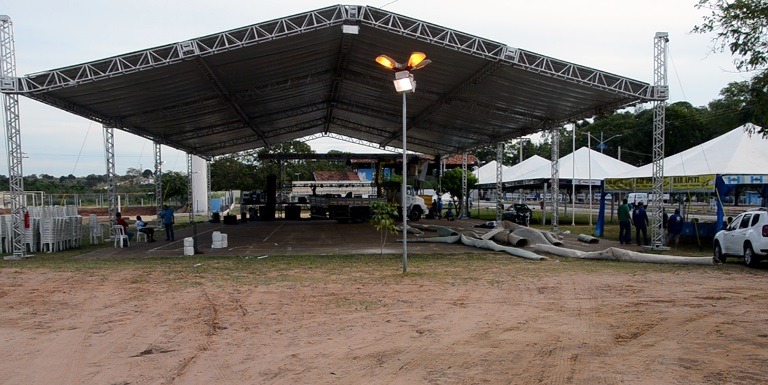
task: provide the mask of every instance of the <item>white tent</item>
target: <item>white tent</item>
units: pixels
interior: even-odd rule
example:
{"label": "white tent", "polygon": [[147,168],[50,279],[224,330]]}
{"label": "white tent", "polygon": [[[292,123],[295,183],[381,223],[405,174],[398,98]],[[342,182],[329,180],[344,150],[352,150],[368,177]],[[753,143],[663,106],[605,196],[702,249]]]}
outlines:
{"label": "white tent", "polygon": [[[473,173],[478,179],[478,184],[487,184],[496,183],[497,177],[497,165],[498,163],[494,160],[484,165],[473,172]],[[502,165],[502,173],[509,169],[509,166]]]}
{"label": "white tent", "polygon": [[519,180],[520,177],[534,170],[544,167],[551,167],[551,161],[537,155],[533,155],[533,156],[515,165],[510,167],[502,172],[502,181],[506,182],[508,181]]}
{"label": "white tent", "polygon": [[[760,134],[748,134],[747,129],[755,131],[760,128],[751,124],[745,124],[711,140],[664,159],[664,176],[689,176],[718,174],[739,175],[768,174],[768,139],[764,139]],[[621,178],[642,177],[652,177],[652,163],[613,177]]]}
{"label": "white tent", "polygon": [[[601,180],[606,178],[613,177],[633,171],[636,167],[596,151],[582,147],[574,153],[563,156],[559,160],[559,178],[564,179],[575,179],[577,184],[589,184],[589,180]],[[546,164],[542,165],[537,168],[516,177],[513,181],[522,181],[544,179],[549,179],[552,177],[551,172],[551,164],[548,160]],[[579,183],[578,180],[583,180],[583,183]]]}

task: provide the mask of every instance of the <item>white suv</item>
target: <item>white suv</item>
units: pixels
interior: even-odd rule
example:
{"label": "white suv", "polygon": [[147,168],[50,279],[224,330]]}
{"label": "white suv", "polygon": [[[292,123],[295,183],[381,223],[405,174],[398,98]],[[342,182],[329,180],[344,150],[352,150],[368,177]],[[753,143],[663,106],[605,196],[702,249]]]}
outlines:
{"label": "white suv", "polygon": [[757,210],[745,212],[736,217],[725,229],[720,231],[715,235],[714,242],[714,257],[724,263],[726,256],[733,256],[744,257],[745,265],[753,267],[762,259],[768,258],[768,211],[765,207]]}

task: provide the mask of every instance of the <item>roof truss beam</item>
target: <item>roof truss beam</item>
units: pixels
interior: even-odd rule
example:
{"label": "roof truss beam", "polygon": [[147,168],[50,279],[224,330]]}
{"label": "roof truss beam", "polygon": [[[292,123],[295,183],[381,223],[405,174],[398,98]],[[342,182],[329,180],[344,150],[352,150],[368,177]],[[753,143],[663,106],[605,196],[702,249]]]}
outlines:
{"label": "roof truss beam", "polygon": [[350,49],[353,41],[352,34],[344,33],[339,47],[336,66],[334,70],[334,77],[331,83],[329,93],[325,120],[326,122],[323,132],[328,134],[329,130],[329,125],[333,115],[333,110],[338,103],[340,96],[340,90],[342,83],[342,75],[344,71],[348,66]]}
{"label": "roof truss beam", "polygon": [[270,144],[266,138],[263,131],[252,122],[239,104],[234,101],[230,93],[226,87],[202,57],[200,57],[195,61],[200,69],[209,80],[214,88],[218,93],[221,99],[230,106],[230,107],[245,126],[249,127],[257,135],[261,137],[265,147],[270,147]]}
{"label": "roof truss beam", "polygon": [[[407,123],[406,132],[417,126],[433,114],[458,97],[471,87],[480,83],[491,75],[500,65],[498,61],[489,62],[467,79],[462,82],[439,100],[429,106]],[[386,145],[397,138],[402,136],[402,128],[381,144]]]}

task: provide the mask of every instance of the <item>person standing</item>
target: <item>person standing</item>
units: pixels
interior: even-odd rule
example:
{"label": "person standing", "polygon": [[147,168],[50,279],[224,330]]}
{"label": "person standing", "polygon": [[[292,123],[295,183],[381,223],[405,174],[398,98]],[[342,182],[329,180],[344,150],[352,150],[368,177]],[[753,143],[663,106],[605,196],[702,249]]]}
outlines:
{"label": "person standing", "polygon": [[628,204],[628,200],[623,198],[623,204],[619,206],[618,211],[618,217],[620,230],[619,235],[620,244],[631,244],[631,226],[630,209]]}
{"label": "person standing", "polygon": [[147,242],[155,242],[154,235],[154,229],[148,227],[146,222],[142,220],[141,216],[136,216],[136,222],[137,230],[142,233],[145,233],[147,236]]}
{"label": "person standing", "polygon": [[175,222],[173,210],[166,205],[163,205],[163,210],[159,215],[161,219],[165,229],[166,241],[175,241],[174,235],[174,231],[173,226]]}
{"label": "person standing", "polygon": [[640,240],[640,234],[642,231],[643,239],[643,245],[648,245],[649,241],[648,242],[647,227],[649,220],[646,211],[643,206],[643,202],[638,202],[632,212],[632,222],[635,227],[636,231],[636,235],[637,245],[641,245]]}
{"label": "person standing", "polygon": [[680,209],[676,207],[674,214],[669,217],[667,227],[668,234],[667,237],[667,247],[674,241],[674,247],[677,248],[679,244],[679,241],[682,230],[683,224],[683,219],[680,214]]}

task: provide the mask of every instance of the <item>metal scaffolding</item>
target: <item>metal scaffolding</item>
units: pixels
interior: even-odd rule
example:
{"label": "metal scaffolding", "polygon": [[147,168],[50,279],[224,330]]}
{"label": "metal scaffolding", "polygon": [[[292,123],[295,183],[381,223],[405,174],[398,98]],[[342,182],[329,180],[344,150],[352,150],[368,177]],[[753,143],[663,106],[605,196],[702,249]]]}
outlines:
{"label": "metal scaffolding", "polygon": [[[163,203],[162,174],[162,163],[161,148],[161,144],[157,142],[153,142],[154,148],[154,168],[155,190],[155,197],[158,217],[161,212],[162,212],[163,208]],[[158,219],[158,227],[161,223]]]}
{"label": "metal scaffolding", "polygon": [[[557,232],[559,223],[558,218],[559,175],[559,154],[560,132],[559,127],[555,126],[552,129],[551,165],[551,172],[552,176],[551,185],[552,207],[552,231]],[[546,202],[546,190],[543,198]]]}
{"label": "metal scaffolding", "polygon": [[193,173],[192,160],[192,155],[188,153],[186,158],[187,160],[187,169],[188,181],[187,185],[188,189],[187,198],[187,203],[189,214],[189,221],[194,223],[194,211],[192,201],[193,203],[193,182],[192,177]]}
{"label": "metal scaffolding", "polygon": [[496,179],[496,189],[497,203],[496,218],[497,224],[501,222],[503,214],[503,196],[502,173],[502,167],[504,147],[504,142],[499,142],[497,145],[497,152]]}
{"label": "metal scaffolding", "polygon": [[654,86],[653,143],[652,153],[653,157],[652,174],[652,193],[655,201],[660,203],[652,205],[651,220],[651,248],[659,248],[664,246],[662,225],[663,217],[663,198],[664,160],[665,122],[666,101],[669,96],[669,90],[667,82],[667,69],[666,58],[668,38],[668,32],[656,32],[654,42]]}
{"label": "metal scaffolding", "polygon": [[469,195],[467,179],[467,154],[465,151],[462,155],[462,191],[464,200],[463,205],[463,209],[460,217],[464,218],[469,217],[468,210],[469,210],[468,206],[469,202]]}
{"label": "metal scaffolding", "polygon": [[16,91],[18,85],[16,75],[15,49],[12,25],[9,15],[0,15],[0,81],[3,93],[4,116],[7,142],[11,209],[11,234],[13,254],[5,259],[10,260],[22,260],[25,256],[25,238],[24,217],[26,210],[23,181],[21,139],[18,95],[4,92],[9,91]]}
{"label": "metal scaffolding", "polygon": [[104,126],[104,137],[107,181],[108,185],[108,212],[110,229],[116,224],[117,200],[116,175],[115,166],[114,131],[114,127]]}

